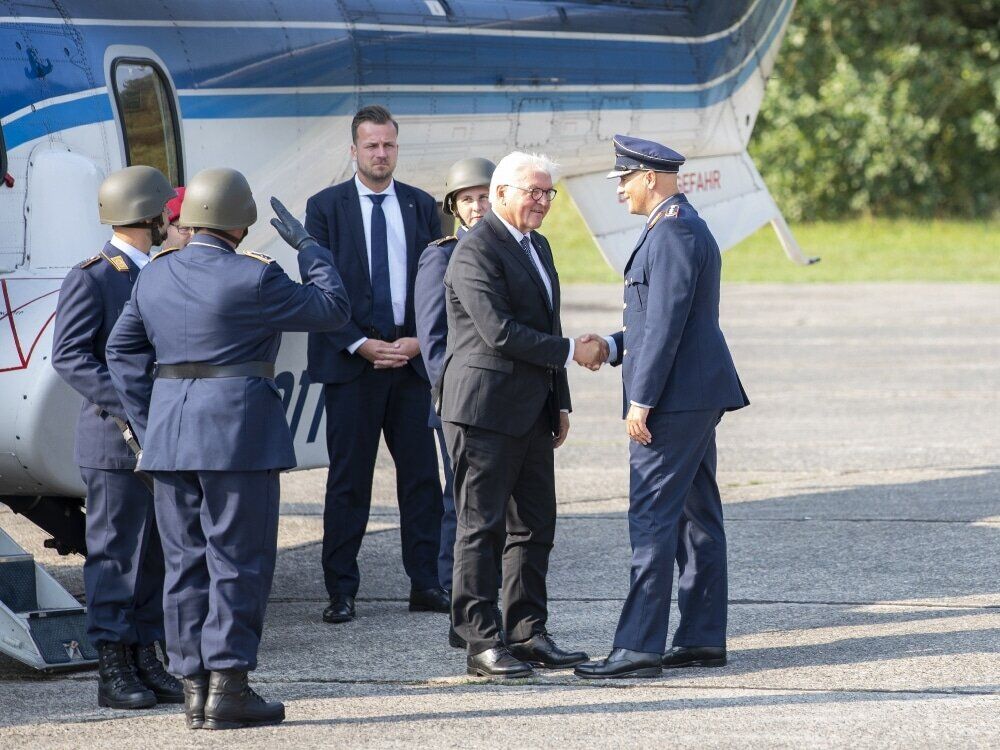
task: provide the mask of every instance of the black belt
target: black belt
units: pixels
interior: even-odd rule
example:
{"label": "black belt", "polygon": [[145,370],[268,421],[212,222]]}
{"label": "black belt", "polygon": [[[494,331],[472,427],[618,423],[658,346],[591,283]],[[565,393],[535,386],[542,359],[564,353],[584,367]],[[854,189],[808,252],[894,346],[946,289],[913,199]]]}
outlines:
{"label": "black belt", "polygon": [[156,371],[156,379],[198,379],[236,377],[257,377],[274,379],[275,369],[274,363],[261,361],[243,363],[226,365],[219,365],[204,363],[158,364]]}

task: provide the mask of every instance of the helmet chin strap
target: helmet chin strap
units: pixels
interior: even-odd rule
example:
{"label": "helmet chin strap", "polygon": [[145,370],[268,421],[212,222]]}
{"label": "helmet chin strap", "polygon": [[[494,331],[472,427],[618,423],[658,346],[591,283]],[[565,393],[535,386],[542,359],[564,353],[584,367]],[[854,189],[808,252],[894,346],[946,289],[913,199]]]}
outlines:
{"label": "helmet chin strap", "polygon": [[230,240],[233,244],[235,249],[242,243],[243,239],[247,236],[248,232],[244,231],[243,235],[239,237],[235,236],[230,230],[215,230]]}

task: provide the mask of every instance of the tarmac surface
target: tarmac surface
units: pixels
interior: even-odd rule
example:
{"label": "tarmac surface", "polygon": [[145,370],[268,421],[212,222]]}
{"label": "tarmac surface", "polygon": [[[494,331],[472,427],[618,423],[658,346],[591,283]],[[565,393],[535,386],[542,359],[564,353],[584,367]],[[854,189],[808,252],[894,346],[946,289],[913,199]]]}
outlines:
{"label": "tarmac surface", "polygon": [[[723,292],[723,326],[753,405],[724,419],[719,429],[719,479],[726,505],[730,563],[729,666],[673,671],[659,679],[588,683],[559,670],[509,684],[465,677],[464,654],[446,645],[447,616],[407,612],[408,583],[400,561],[393,469],[384,449],[378,466],[372,519],[361,555],[362,581],[356,622],[333,626],[320,620],[325,601],[320,564],[324,471],[285,474],[278,565],[255,684],[265,696],[285,700],[288,720],[280,727],[215,733],[186,731],[176,706],[134,713],[98,709],[92,673],[47,677],[0,656],[0,747],[308,747],[1000,747],[1000,312],[1000,287],[985,285],[843,285],[728,285]],[[607,654],[628,581],[627,442],[620,418],[620,372],[606,367],[596,374],[572,368],[574,408],[570,437],[556,459],[560,517],[549,577],[550,629],[560,644]],[[620,325],[620,291],[607,285],[567,288],[562,316],[567,334],[613,331]],[[79,558],[60,558],[42,547],[43,533],[4,510],[0,522],[75,594],[83,594]]]}

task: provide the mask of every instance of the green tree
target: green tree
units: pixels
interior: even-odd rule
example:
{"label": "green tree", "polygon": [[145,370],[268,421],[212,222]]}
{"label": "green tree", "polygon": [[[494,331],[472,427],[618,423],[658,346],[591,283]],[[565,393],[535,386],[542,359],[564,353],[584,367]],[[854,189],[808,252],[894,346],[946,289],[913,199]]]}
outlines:
{"label": "green tree", "polygon": [[749,148],[783,211],[792,219],[835,218],[846,215],[993,216],[1000,212],[1000,0],[952,2],[940,0],[798,0]]}

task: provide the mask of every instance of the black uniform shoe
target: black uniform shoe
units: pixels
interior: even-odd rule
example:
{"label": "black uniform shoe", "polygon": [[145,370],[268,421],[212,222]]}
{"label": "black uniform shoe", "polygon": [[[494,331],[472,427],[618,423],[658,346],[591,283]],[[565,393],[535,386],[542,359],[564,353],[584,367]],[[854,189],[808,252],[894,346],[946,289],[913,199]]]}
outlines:
{"label": "black uniform shoe", "polygon": [[155,645],[142,646],[134,645],[131,650],[138,677],[142,684],[154,693],[157,703],[166,703],[177,704],[184,703],[184,696],[182,687],[180,682],[166,671],[162,663],[157,656]]}
{"label": "black uniform shoe", "polygon": [[662,666],[666,668],[693,667],[720,667],[725,666],[727,662],[725,647],[673,647],[662,657]]}
{"label": "black uniform shoe", "polygon": [[467,656],[467,674],[474,676],[508,678],[521,678],[533,676],[533,669],[530,665],[512,656],[508,649],[503,646],[498,646],[476,654]]}
{"label": "black uniform shoe", "polygon": [[620,648],[614,648],[607,658],[582,664],[575,667],[574,672],[578,677],[592,679],[625,678],[641,678],[656,677],[662,674],[661,660],[662,656],[657,653],[638,652]]}
{"label": "black uniform shoe", "polygon": [[136,672],[136,668],[132,658],[131,647],[121,643],[98,642],[97,646],[98,652],[98,706],[103,707],[121,709],[140,709],[154,707],[157,701],[155,694],[143,685]]}
{"label": "black uniform shoe", "polygon": [[448,636],[448,643],[450,647],[458,649],[463,649],[467,648],[467,643],[455,630],[453,626],[450,626]]}
{"label": "black uniform shoe", "polygon": [[209,673],[202,673],[182,678],[184,696],[186,725],[190,729],[202,729],[204,722],[209,680]]}
{"label": "black uniform shoe", "polygon": [[285,717],[284,705],[278,701],[267,702],[248,686],[248,673],[244,671],[227,670],[218,672],[212,671],[210,676],[206,703],[204,709],[204,729],[213,730],[235,729],[246,727],[281,724]]}
{"label": "black uniform shoe", "polygon": [[331,623],[343,623],[348,622],[354,619],[356,615],[355,600],[353,596],[343,594],[339,594],[331,597],[329,606],[324,610],[322,615],[324,622]]}
{"label": "black uniform shoe", "polygon": [[590,657],[583,651],[570,652],[559,648],[548,633],[544,632],[536,634],[524,641],[509,644],[508,648],[512,656],[530,664],[534,667],[540,667],[550,669],[556,669],[572,667],[587,661]]}
{"label": "black uniform shoe", "polygon": [[409,600],[409,611],[414,612],[427,612],[450,613],[451,609],[451,600],[449,594],[442,588],[437,587],[423,590],[411,589]]}

